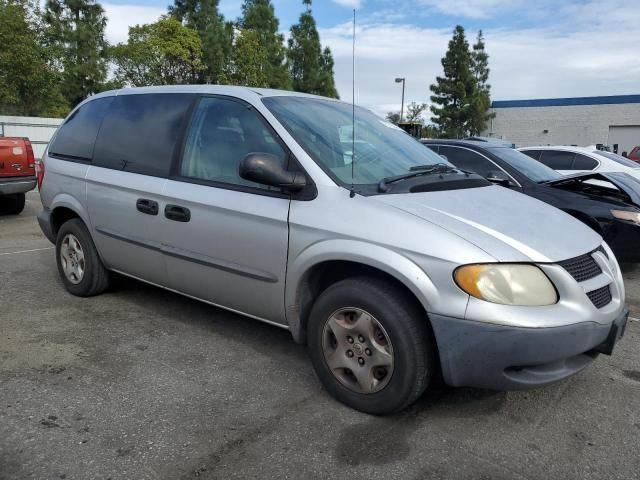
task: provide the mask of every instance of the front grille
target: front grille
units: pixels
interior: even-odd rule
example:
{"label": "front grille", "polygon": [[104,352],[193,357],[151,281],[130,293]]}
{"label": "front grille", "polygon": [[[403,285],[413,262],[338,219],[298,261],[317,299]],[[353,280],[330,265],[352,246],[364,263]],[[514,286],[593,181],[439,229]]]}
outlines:
{"label": "front grille", "polygon": [[609,285],[587,293],[587,295],[593,304],[597,308],[601,308],[607,305],[612,301],[612,297]]}
{"label": "front grille", "polygon": [[608,260],[609,258],[609,257],[606,251],[602,245],[596,249],[596,251],[600,251]]}
{"label": "front grille", "polygon": [[593,278],[602,273],[601,269],[590,253],[560,262],[557,263],[561,266],[578,282],[582,282]]}

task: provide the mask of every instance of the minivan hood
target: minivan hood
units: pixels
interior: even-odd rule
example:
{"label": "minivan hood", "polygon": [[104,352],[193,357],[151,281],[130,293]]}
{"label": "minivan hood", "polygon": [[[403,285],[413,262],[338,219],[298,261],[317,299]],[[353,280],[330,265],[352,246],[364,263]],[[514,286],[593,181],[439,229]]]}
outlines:
{"label": "minivan hood", "polygon": [[555,262],[575,257],[596,249],[602,242],[602,238],[590,228],[558,209],[535,199],[499,186],[484,187],[450,191],[381,195],[371,198],[421,218],[465,239],[500,261],[518,261]]}

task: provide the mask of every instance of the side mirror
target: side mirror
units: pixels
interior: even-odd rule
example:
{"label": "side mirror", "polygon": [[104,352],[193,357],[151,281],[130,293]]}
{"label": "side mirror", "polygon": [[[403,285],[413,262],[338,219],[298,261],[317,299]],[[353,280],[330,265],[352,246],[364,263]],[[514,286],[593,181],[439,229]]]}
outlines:
{"label": "side mirror", "polygon": [[288,191],[298,191],[302,189],[306,186],[306,180],[304,174],[300,172],[291,172],[284,169],[281,160],[274,156],[268,153],[249,153],[241,162],[239,168],[239,175],[243,179],[262,184],[281,188]]}
{"label": "side mirror", "polygon": [[511,184],[509,177],[505,173],[501,171],[492,171],[487,173],[486,179],[491,183],[505,187],[509,187]]}
{"label": "side mirror", "polygon": [[440,157],[444,159],[444,160],[448,162],[448,158],[447,156],[443,154],[439,154]]}

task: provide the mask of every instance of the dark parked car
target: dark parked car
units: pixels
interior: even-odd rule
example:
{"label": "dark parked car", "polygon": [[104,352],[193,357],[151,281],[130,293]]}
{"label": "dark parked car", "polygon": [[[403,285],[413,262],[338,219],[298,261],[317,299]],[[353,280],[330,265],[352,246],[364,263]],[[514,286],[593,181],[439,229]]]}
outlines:
{"label": "dark parked car", "polygon": [[634,146],[628,154],[627,157],[630,160],[640,163],[640,146]]}
{"label": "dark parked car", "polygon": [[571,175],[562,175],[516,150],[484,142],[457,140],[422,140],[424,144],[462,170],[479,174],[491,181],[533,197],[559,208],[590,226],[606,240],[620,261],[640,262],[640,181],[623,173],[582,173]]}

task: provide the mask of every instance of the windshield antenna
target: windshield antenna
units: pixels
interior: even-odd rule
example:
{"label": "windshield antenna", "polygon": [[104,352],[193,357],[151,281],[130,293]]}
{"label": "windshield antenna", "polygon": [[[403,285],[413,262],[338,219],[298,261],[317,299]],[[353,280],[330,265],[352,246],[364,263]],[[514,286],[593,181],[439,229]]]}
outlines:
{"label": "windshield antenna", "polygon": [[356,28],[356,10],[354,7],[353,14],[353,34],[352,57],[352,150],[351,173],[351,183],[350,198],[355,197],[354,182],[354,169],[356,156],[355,147],[355,50]]}

